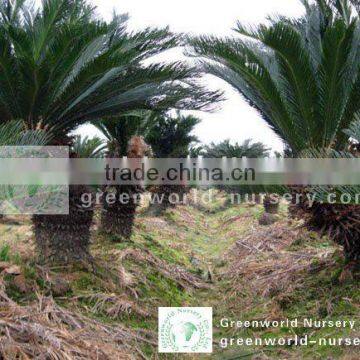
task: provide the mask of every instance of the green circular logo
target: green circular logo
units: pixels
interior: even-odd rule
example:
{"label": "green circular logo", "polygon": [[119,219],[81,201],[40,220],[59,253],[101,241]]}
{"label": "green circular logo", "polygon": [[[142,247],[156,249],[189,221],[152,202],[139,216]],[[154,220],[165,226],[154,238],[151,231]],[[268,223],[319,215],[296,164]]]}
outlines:
{"label": "green circular logo", "polygon": [[164,349],[168,352],[181,352],[186,353],[207,352],[207,350],[212,348],[212,335],[211,320],[200,310],[196,310],[196,308],[177,308],[168,312],[166,317],[163,320],[160,327],[160,336],[161,348]]}

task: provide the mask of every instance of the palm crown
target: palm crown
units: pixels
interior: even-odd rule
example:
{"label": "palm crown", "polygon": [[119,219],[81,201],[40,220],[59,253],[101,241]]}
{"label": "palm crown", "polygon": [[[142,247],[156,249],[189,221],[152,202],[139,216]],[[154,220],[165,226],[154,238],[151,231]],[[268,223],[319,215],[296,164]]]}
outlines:
{"label": "palm crown", "polygon": [[160,158],[173,157],[184,157],[189,155],[191,145],[198,142],[198,138],[194,135],[192,133],[196,125],[200,124],[200,119],[191,115],[181,115],[178,111],[175,117],[168,114],[160,113],[156,115],[156,122],[145,137],[146,142],[151,146],[155,156]]}
{"label": "palm crown", "polygon": [[150,130],[157,120],[157,117],[155,113],[150,111],[139,111],[141,110],[127,113],[117,118],[108,118],[93,122],[93,125],[97,127],[104,135],[108,141],[108,148],[109,154],[119,156],[126,156],[130,139],[134,136],[144,136],[149,133]]}
{"label": "palm crown", "polygon": [[250,104],[259,111],[263,118],[283,141],[290,147],[295,154],[307,148],[328,148],[343,149],[349,138],[342,130],[348,127],[360,109],[360,31],[359,22],[353,15],[353,8],[348,0],[327,1],[319,0],[313,3],[303,0],[307,14],[299,19],[291,19],[284,17],[269,18],[269,23],[253,29],[247,28],[238,23],[235,30],[241,37],[234,39],[221,39],[210,36],[190,39],[190,44],[195,55],[203,57],[202,66],[208,72],[226,81],[239,91]]}
{"label": "palm crown", "polygon": [[253,158],[261,158],[268,157],[270,149],[266,147],[263,143],[259,142],[253,143],[251,139],[247,139],[241,144],[237,142],[233,144],[228,140],[223,141],[217,144],[213,143],[206,145],[203,149],[202,153],[205,157],[209,158],[232,157],[240,158],[244,157]]}
{"label": "palm crown", "polygon": [[181,108],[193,107],[200,108],[210,103],[218,94],[205,92],[196,82],[197,71],[180,63],[144,65],[143,61],[163,51],[179,44],[178,38],[167,29],[149,29],[131,34],[126,29],[126,16],[114,16],[112,22],[108,23],[96,19],[92,9],[84,0],[44,0],[39,8],[31,7],[27,1],[21,0],[10,1],[2,0],[0,4],[0,65],[2,69],[0,76],[0,120],[24,119],[29,129],[41,128],[55,131],[58,139],[85,122],[119,114],[125,111],[141,108],[167,108],[171,106]]}

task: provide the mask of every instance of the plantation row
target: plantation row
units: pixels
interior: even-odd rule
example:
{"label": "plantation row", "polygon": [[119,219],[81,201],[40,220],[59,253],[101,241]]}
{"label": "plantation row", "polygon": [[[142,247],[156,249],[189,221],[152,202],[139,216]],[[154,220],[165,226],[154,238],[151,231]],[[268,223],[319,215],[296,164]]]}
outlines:
{"label": "plantation row", "polygon": [[[209,35],[191,37],[172,33],[168,28],[149,28],[136,32],[127,30],[127,16],[115,15],[109,23],[97,16],[93,7],[85,0],[44,0],[38,9],[23,0],[10,1],[2,0],[0,7],[0,145],[61,145],[71,147],[71,157],[171,157],[268,157],[270,149],[259,143],[232,144],[228,141],[203,147],[197,145],[197,138],[190,134],[200,120],[193,116],[183,116],[179,110],[209,110],[224,97],[220,91],[210,91],[199,83],[202,74],[211,74],[229,83],[258,113],[284,143],[285,152],[276,156],[295,157],[358,157],[360,141],[360,40],[359,3],[355,0],[303,0],[305,15],[296,19],[281,16],[269,18],[267,23],[249,29],[238,22],[233,38],[222,39]],[[32,220],[40,263],[63,264],[92,260],[89,250],[90,230],[93,223],[94,207],[85,208],[79,207],[81,195],[92,190],[85,186],[72,186],[70,190],[70,214],[66,216],[35,215]],[[319,201],[310,208],[306,202],[291,207],[291,215],[305,219],[310,227],[328,234],[343,247],[350,267],[356,267],[360,260],[360,209],[358,205],[323,204]],[[101,225],[104,232],[115,236],[120,241],[131,237],[137,204],[132,202],[126,204],[102,204]],[[105,193],[110,192],[134,194],[149,191],[155,194],[179,193],[180,199],[189,189],[183,186],[159,186],[146,189],[136,186],[119,186],[103,189]],[[154,62],[152,57],[179,46],[195,60],[191,66],[184,62],[164,63]],[[103,133],[108,141],[71,136],[73,131],[83,124],[93,124]],[[277,211],[269,199],[265,199],[264,206],[268,213]],[[298,187],[289,189],[295,195],[312,189]],[[315,190],[320,198],[330,190],[322,187]],[[172,205],[165,199],[162,208]],[[178,110],[177,115],[170,115],[169,110]],[[271,189],[258,188],[250,191],[262,191]],[[331,191],[354,190],[339,188]],[[235,189],[225,188],[229,193]]]}

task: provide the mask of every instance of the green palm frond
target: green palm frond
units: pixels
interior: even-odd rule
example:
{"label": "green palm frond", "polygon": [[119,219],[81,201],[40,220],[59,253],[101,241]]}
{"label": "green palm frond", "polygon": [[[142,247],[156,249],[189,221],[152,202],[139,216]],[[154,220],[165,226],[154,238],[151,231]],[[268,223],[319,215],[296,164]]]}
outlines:
{"label": "green palm frond", "polygon": [[156,122],[157,120],[155,114],[149,111],[132,111],[119,117],[102,119],[101,121],[94,121],[93,125],[101,131],[108,140],[108,147],[112,147],[114,144],[119,149],[117,156],[126,156],[127,152],[128,143],[133,136],[146,136]]}
{"label": "green palm frond", "polygon": [[289,24],[279,23],[267,29],[263,28],[260,31],[260,41],[274,51],[274,55],[279,67],[282,80],[277,83],[286,101],[287,110],[293,120],[293,125],[299,129],[301,125],[304,136],[308,136],[311,141],[316,131],[316,120],[317,116],[316,109],[313,105],[317,98],[316,78],[312,68],[309,55],[304,46],[300,33]]}
{"label": "green palm frond", "polygon": [[[226,81],[242,94],[252,107],[257,109],[273,130],[282,138],[289,138],[294,131],[292,122],[287,111],[278,86],[276,80],[279,76],[273,66],[268,65],[270,60],[266,62],[263,61],[264,56],[260,57],[259,52],[264,50],[254,51],[254,46],[241,41],[237,41],[229,39],[222,40],[214,37],[203,36],[205,37],[193,39],[191,43],[196,53],[201,54],[210,61],[202,61],[202,66],[203,70]],[[293,137],[294,146],[299,147],[298,141],[302,138]],[[270,57],[271,53],[265,53]]]}
{"label": "green palm frond", "polygon": [[260,114],[266,122],[292,151],[295,155],[308,148],[333,148],[339,150],[345,150],[349,138],[342,132],[351,124],[360,108],[360,24],[353,7],[348,0],[319,0],[312,2],[303,0],[306,11],[304,16],[295,19],[279,16],[270,18],[268,23],[251,28],[238,24],[235,30],[240,37],[220,39],[210,36],[205,36],[189,39],[189,54],[198,57],[203,70],[224,80],[234,87]]}
{"label": "green palm frond", "polygon": [[98,137],[90,138],[87,135],[86,137],[76,136],[71,147],[71,151],[75,153],[78,157],[83,158],[98,158],[103,156],[106,145],[104,141]]}
{"label": "green palm frond", "polygon": [[191,115],[182,115],[178,111],[175,117],[164,113],[159,113],[155,114],[155,123],[145,137],[145,141],[150,145],[155,156],[159,158],[180,158],[189,156],[192,145],[198,142],[198,138],[194,135],[192,133],[196,125],[200,123],[200,119]]}
{"label": "green palm frond", "polygon": [[268,157],[270,149],[268,148],[261,142],[253,143],[251,139],[246,139],[243,143],[239,144],[240,143],[231,144],[230,140],[226,140],[217,144],[213,143],[204,147],[203,150],[203,156],[210,158],[219,158],[224,157],[233,158],[231,157],[238,158],[246,157],[249,158],[261,158]]}
{"label": "green palm frond", "polygon": [[[319,69],[320,85],[320,97],[319,101],[320,109],[320,113],[323,117],[323,142],[322,147],[330,146],[335,143],[340,130],[346,128],[352,120],[352,118],[343,119],[343,114],[349,101],[349,96],[352,89],[352,79],[347,77],[348,73],[352,75],[359,76],[359,68],[358,59],[352,62],[351,55],[353,45],[356,22],[347,27],[338,19],[332,27],[328,28],[324,35],[323,42],[323,60]],[[357,73],[353,73],[351,67],[355,67]]]}
{"label": "green palm frond", "polygon": [[358,143],[360,144],[360,113],[358,114],[356,114],[355,120],[351,123],[349,128],[345,130],[344,129],[344,133],[351,139],[354,140]]}
{"label": "green palm frond", "polygon": [[52,130],[58,139],[64,138],[70,131],[87,122],[113,116],[117,117],[129,111],[144,109],[200,109],[207,108],[219,99],[220,93],[208,91],[198,83],[199,70],[181,63],[165,64],[151,62],[151,66],[144,62],[152,57],[176,46],[182,41],[180,37],[170,32],[168,28],[149,28],[136,32],[128,32],[126,22],[127,16],[115,15],[112,21],[106,22],[96,17],[93,7],[85,0],[44,0],[41,5],[32,7],[28,1],[0,1],[0,118],[4,121],[15,119],[24,119],[29,129],[39,128],[39,124],[46,130]]}
{"label": "green palm frond", "polygon": [[0,146],[40,146],[47,145],[51,140],[51,135],[47,132],[38,130],[32,131],[25,128],[23,121],[18,121],[14,120],[0,125]]}

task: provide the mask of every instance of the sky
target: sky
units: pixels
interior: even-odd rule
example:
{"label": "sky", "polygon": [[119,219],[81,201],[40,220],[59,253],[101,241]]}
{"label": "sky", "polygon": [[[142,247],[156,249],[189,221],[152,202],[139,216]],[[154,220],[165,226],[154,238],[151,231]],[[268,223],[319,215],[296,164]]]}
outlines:
{"label": "sky", "polygon": [[[184,32],[195,35],[204,34],[213,34],[219,36],[236,36],[232,30],[238,20],[245,24],[257,24],[264,21],[267,15],[280,14],[294,16],[302,14],[303,8],[299,0],[183,0],[179,1],[161,0],[90,0],[96,6],[98,13],[106,19],[110,19],[114,10],[118,13],[128,13],[130,17],[129,28],[136,30],[149,26],[163,27],[168,25],[173,32]],[[283,146],[281,142],[261,118],[256,111],[249,106],[236,91],[223,81],[211,76],[205,76],[203,81],[209,89],[219,89],[225,92],[226,100],[219,105],[219,109],[213,113],[194,112],[202,121],[196,128],[194,132],[202,143],[219,142],[226,139],[236,142],[240,142],[251,137],[255,141],[261,141],[274,150],[282,150]],[[98,134],[94,128],[87,126],[77,131],[82,134],[93,135]],[[167,59],[177,60],[183,56],[179,50],[167,55]]]}

